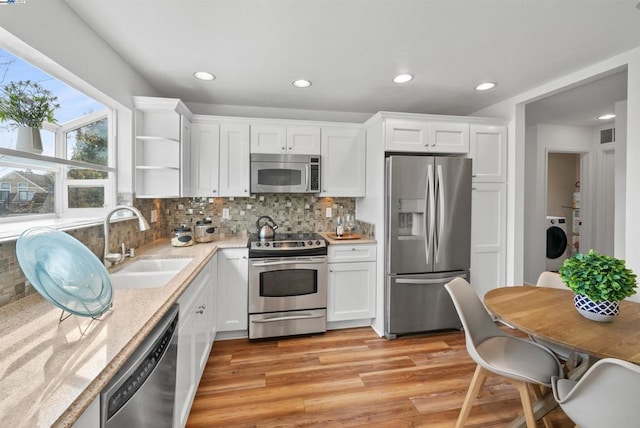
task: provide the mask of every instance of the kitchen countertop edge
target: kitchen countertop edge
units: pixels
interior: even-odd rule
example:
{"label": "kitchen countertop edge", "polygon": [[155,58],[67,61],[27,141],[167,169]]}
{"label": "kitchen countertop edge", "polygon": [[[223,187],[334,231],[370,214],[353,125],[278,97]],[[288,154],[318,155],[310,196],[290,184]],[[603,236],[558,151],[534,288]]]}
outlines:
{"label": "kitchen countertop edge", "polygon": [[[60,380],[60,373],[65,371],[67,363],[54,355],[42,357],[45,382],[39,388],[49,393],[44,398],[36,393],[39,402],[34,403],[31,394],[24,398],[3,405],[4,409],[11,409],[12,416],[5,414],[0,419],[5,426],[23,426],[25,422],[39,426],[70,427],[83,413],[172,306],[220,248],[246,248],[248,236],[242,235],[222,236],[210,243],[202,243],[187,247],[171,247],[169,238],[161,239],[137,249],[136,257],[117,266],[113,272],[140,258],[180,257],[194,257],[192,261],[165,286],[151,289],[114,290],[113,313],[94,323],[90,318],[71,317],[72,321],[65,325],[54,320],[59,316],[60,310],[36,293],[0,309],[0,338],[16,339],[9,327],[16,329],[26,323],[47,323],[41,329],[64,331],[54,333],[53,342],[63,340],[75,332],[74,327],[86,326],[87,330],[62,351],[69,353],[70,360],[87,362],[78,368],[88,370],[93,378],[80,386],[71,381],[65,382]],[[111,352],[101,349],[109,347],[110,343],[102,343],[96,338],[87,338],[94,330],[96,336],[106,331],[110,321],[115,324],[114,331],[126,324],[127,311],[132,311],[140,304],[144,309],[138,319],[131,313],[134,319],[123,340],[118,339],[119,344],[113,345],[119,350]],[[108,361],[97,366],[95,361],[88,362],[82,358],[92,345],[108,355],[113,354]],[[16,374],[9,369],[18,365],[18,359],[22,363],[18,369],[29,366],[18,356],[6,361],[4,357],[0,359],[3,377]],[[60,392],[56,393],[54,386],[44,384],[48,378],[59,383]],[[46,315],[23,319],[30,311],[38,315],[45,309]],[[9,380],[7,385],[24,386],[20,382]],[[29,379],[28,373],[22,373],[18,380]],[[12,397],[11,391],[3,390],[4,397]],[[72,395],[72,399],[65,399],[63,403],[55,402]],[[40,327],[31,325],[31,330],[38,331]],[[34,413],[33,405],[41,406]],[[24,355],[25,359],[30,362],[30,355]],[[19,343],[14,348],[24,349]],[[0,385],[7,386],[2,379]],[[27,348],[27,353],[31,352],[32,348]],[[31,356],[35,361],[39,356]]]}

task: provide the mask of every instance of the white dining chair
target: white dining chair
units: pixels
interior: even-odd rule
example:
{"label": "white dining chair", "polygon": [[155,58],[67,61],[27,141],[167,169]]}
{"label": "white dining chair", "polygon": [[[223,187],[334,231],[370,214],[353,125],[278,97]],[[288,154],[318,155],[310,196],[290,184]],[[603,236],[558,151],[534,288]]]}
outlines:
{"label": "white dining chair", "polygon": [[637,405],[640,394],[640,366],[631,363],[626,361],[612,358],[605,358],[595,362],[579,381],[553,377],[552,386],[554,397],[568,417],[581,428],[601,428],[605,427],[626,428],[635,428],[639,426]]}
{"label": "white dining chair", "polygon": [[467,281],[462,278],[457,278],[445,285],[451,297],[464,328],[467,351],[477,366],[456,423],[456,427],[463,427],[472,407],[474,401],[483,385],[485,379],[490,372],[504,377],[516,387],[520,395],[527,427],[532,428],[536,426],[536,419],[534,415],[532,404],[533,399],[538,398],[536,394],[532,395],[529,389],[529,385],[551,387],[552,376],[563,377],[562,365],[550,350],[534,342],[509,335],[496,325],[475,292]]}
{"label": "white dining chair", "polygon": [[[530,335],[530,339],[552,350],[561,361],[568,361],[573,355],[573,349],[546,340],[532,335]],[[562,280],[559,274],[555,272],[545,271],[539,275],[536,286],[541,287],[546,287],[562,289],[569,289]]]}

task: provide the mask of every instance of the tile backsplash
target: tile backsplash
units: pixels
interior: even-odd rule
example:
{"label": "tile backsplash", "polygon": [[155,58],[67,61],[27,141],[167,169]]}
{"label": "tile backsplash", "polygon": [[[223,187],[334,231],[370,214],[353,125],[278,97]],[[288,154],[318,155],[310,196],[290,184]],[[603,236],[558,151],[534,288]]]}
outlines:
{"label": "tile backsplash", "polygon": [[[262,215],[268,215],[279,225],[278,232],[318,232],[335,230],[336,217],[349,213],[355,213],[355,198],[321,198],[313,195],[293,194],[265,194],[242,198],[192,198],[170,199],[135,199],[134,204],[149,221],[152,209],[157,212],[157,221],[151,224],[151,229],[142,233],[138,230],[137,221],[132,220],[112,222],[110,226],[110,248],[112,252],[117,251],[122,242],[129,248],[136,248],[173,234],[173,229],[183,224],[194,227],[196,220],[209,217],[219,233],[232,234],[248,234],[256,232],[256,219]],[[0,306],[13,302],[35,292],[22,273],[15,254],[15,241],[0,242]],[[103,249],[103,224],[66,231],[72,236],[84,243],[95,255],[102,259]],[[372,224],[356,221],[355,231],[365,236],[373,238],[376,233]],[[331,217],[326,216],[327,208],[331,209]],[[228,210],[228,219],[225,215]]]}

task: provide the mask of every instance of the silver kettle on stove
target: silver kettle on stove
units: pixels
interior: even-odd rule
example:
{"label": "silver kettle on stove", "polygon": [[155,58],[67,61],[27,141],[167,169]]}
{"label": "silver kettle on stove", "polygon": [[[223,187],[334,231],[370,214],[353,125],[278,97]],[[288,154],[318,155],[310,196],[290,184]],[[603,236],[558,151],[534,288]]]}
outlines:
{"label": "silver kettle on stove", "polygon": [[[260,239],[270,239],[274,237],[275,231],[279,226],[268,216],[264,215],[259,217],[256,222],[256,226],[258,230],[258,234]],[[266,221],[261,224],[261,220],[266,219]]]}

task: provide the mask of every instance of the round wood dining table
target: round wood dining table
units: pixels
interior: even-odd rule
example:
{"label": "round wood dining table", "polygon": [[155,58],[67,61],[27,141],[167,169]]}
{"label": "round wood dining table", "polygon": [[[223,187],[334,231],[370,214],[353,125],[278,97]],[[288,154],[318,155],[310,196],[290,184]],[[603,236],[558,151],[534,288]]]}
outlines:
{"label": "round wood dining table", "polygon": [[590,320],[582,316],[574,307],[572,290],[530,286],[509,286],[490,290],[484,297],[485,306],[498,318],[510,325],[526,333],[572,348],[576,351],[590,354],[598,358],[612,357],[640,364],[640,303],[626,300],[620,302],[620,314],[611,322],[599,322]]}

